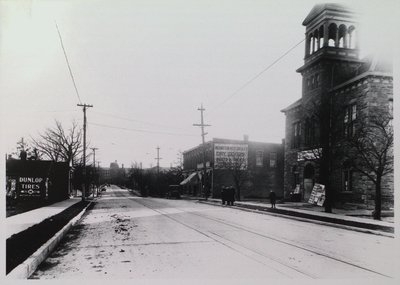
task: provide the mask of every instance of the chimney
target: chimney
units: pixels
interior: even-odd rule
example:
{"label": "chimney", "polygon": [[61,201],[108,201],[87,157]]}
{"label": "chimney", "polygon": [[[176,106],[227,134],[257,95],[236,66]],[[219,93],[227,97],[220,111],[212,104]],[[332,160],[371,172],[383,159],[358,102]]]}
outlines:
{"label": "chimney", "polygon": [[246,133],[243,137],[244,142],[248,142],[249,141],[249,137]]}

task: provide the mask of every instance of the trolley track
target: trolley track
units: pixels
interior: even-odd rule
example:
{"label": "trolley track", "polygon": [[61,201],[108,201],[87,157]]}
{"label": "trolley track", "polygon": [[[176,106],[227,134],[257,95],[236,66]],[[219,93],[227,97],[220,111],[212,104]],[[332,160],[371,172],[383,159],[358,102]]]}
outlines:
{"label": "trolley track", "polygon": [[[162,210],[157,207],[157,205],[164,207],[166,206],[155,200],[150,201],[156,206],[149,206],[145,199],[130,198],[131,200],[164,216],[211,239],[218,243],[230,248],[262,264],[267,265],[258,258],[254,258],[254,255],[264,258],[276,263],[304,276],[313,279],[318,278],[316,275],[308,271],[289,264],[280,258],[260,252],[242,244],[229,239],[215,232],[201,230],[171,215],[175,215]],[[237,224],[196,212],[191,212],[183,210],[179,207],[169,206],[168,209],[175,209],[183,213],[195,216],[215,222],[259,237],[292,247],[305,252],[317,255],[323,258],[368,272],[383,277],[392,278],[389,276],[363,266],[358,265],[350,262],[303,246],[292,242],[283,240],[273,236],[269,236],[255,231],[238,224]],[[286,275],[282,270],[275,268],[279,272]],[[268,263],[268,267],[272,264]],[[243,250],[238,250],[239,248]]]}

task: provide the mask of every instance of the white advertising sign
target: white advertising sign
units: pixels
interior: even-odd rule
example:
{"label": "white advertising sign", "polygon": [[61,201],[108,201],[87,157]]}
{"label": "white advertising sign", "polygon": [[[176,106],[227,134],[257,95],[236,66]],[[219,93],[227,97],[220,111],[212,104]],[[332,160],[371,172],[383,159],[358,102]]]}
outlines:
{"label": "white advertising sign", "polygon": [[214,167],[219,169],[234,168],[239,168],[243,170],[247,169],[248,159],[248,144],[214,144]]}
{"label": "white advertising sign", "polygon": [[312,160],[319,159],[320,157],[321,152],[322,154],[322,150],[320,147],[319,149],[307,150],[303,151],[299,151],[297,154],[297,161]]}

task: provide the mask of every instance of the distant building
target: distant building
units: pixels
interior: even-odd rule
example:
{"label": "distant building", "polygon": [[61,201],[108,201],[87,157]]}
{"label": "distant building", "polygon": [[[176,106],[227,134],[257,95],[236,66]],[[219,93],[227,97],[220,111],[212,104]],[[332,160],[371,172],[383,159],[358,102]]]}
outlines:
{"label": "distant building", "polygon": [[168,167],[163,167],[151,166],[153,167],[145,168],[143,169],[143,173],[152,173],[156,174],[159,170],[159,173],[165,173],[169,171],[171,169]]}
{"label": "distant building", "polygon": [[[275,143],[251,142],[246,136],[244,140],[235,140],[215,138],[205,144],[206,148],[205,158],[206,162],[206,180],[203,176],[204,171],[203,164],[203,146],[201,145],[183,152],[183,170],[186,178],[180,183],[189,194],[198,195],[202,194],[202,184],[206,183],[212,197],[220,197],[221,189],[222,186],[235,186],[234,176],[233,172],[239,170],[244,173],[240,194],[242,198],[267,198],[271,190],[275,191],[278,197],[283,197],[283,145]],[[236,163],[230,163],[230,159],[240,161],[240,165]]]}
{"label": "distant building", "polygon": [[119,184],[125,179],[129,173],[129,169],[124,168],[124,167],[123,163],[121,168],[120,168],[117,161],[115,160],[116,161],[110,163],[110,167],[100,167],[99,170],[99,176],[100,184],[106,183]]}
{"label": "distant building", "polygon": [[99,178],[100,184],[109,183],[111,180],[110,168],[108,167],[100,167],[99,170]]}
{"label": "distant building", "polygon": [[[296,188],[300,191],[303,199],[307,201],[310,196],[314,183],[321,183],[325,181],[331,181],[329,186],[333,193],[333,200],[338,203],[360,203],[372,206],[374,198],[374,187],[368,178],[355,170],[346,159],[346,151],[338,141],[350,140],[361,123],[360,118],[368,118],[368,112],[375,106],[382,106],[383,112],[391,112],[393,100],[393,81],[391,64],[373,56],[362,59],[359,56],[358,37],[359,33],[355,12],[344,6],[337,4],[317,4],[311,11],[302,23],[306,28],[306,43],[304,65],[297,70],[302,76],[302,97],[282,111],[286,117],[285,154],[284,179],[285,197],[289,197]],[[385,177],[383,184],[383,201],[393,205],[393,172]],[[325,156],[330,157],[327,162],[330,168],[330,172],[323,175],[321,165],[324,156],[324,145],[329,146],[335,155]],[[331,106],[324,110],[322,106]]]}

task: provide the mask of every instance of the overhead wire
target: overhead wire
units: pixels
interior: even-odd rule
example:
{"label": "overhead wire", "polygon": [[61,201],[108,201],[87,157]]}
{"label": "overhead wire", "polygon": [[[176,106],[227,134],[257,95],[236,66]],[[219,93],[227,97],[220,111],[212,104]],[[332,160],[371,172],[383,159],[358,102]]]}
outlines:
{"label": "overhead wire", "polygon": [[93,113],[94,113],[111,117],[123,120],[140,123],[150,125],[167,128],[170,128],[183,130],[187,130],[187,129],[171,126],[149,122],[135,119],[124,117],[108,113],[99,112],[97,111],[93,111]]}
{"label": "overhead wire", "polygon": [[228,101],[249,85],[255,80],[272,67],[288,54],[303,42],[306,40],[304,39],[303,39],[294,45],[270,64],[250,79],[246,82],[243,84],[227,97],[220,103],[217,105],[211,108],[210,111],[211,112],[225,104]]}
{"label": "overhead wire", "polygon": [[[270,64],[238,88],[230,95],[219,104],[214,107],[209,111],[212,111],[221,106],[249,85],[277,63],[282,59],[303,42],[306,39],[303,39],[297,43],[290,48]],[[165,132],[157,131],[142,130],[138,129],[126,128],[118,127],[107,125],[95,123],[89,123],[96,126],[109,128],[140,132],[158,134],[175,135],[192,136],[196,136],[196,135]],[[94,112],[96,113],[116,118],[124,120],[142,123],[156,126],[167,127],[171,126],[167,126],[143,121],[119,116],[113,114],[98,112]]]}
{"label": "overhead wire", "polygon": [[180,133],[176,133],[157,131],[144,130],[140,129],[128,128],[119,127],[108,125],[91,122],[90,123],[88,122],[89,125],[93,125],[96,126],[122,130],[147,133],[158,134],[162,134],[176,136],[190,136],[197,137],[197,135],[191,134]]}
{"label": "overhead wire", "polygon": [[56,20],[55,22],[56,28],[58,33],[61,45],[66,61],[69,71],[71,77],[75,90],[76,94],[78,98],[79,103],[82,104],[82,103],[78,89],[76,84],[72,70],[69,62],[65,48],[63,42],[62,37],[60,32]]}

